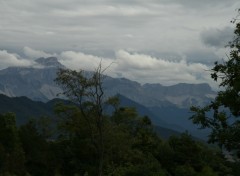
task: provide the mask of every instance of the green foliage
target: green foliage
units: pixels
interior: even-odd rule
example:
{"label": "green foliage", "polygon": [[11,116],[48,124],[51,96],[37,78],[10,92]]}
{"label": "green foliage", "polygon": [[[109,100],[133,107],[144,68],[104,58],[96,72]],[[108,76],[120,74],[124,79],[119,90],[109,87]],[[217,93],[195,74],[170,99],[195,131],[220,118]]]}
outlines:
{"label": "green foliage", "polygon": [[240,168],[239,170],[240,166],[240,161],[236,162],[231,162],[227,163],[230,165],[228,166],[232,168],[232,175],[236,176],[239,175],[240,175]]}
{"label": "green foliage", "polygon": [[88,123],[82,115],[77,106],[71,105],[58,104],[56,108],[59,117],[60,117],[58,122],[59,136],[57,143],[55,151],[58,151],[57,155],[60,156],[59,161],[61,166],[65,166],[62,170],[63,173],[69,174],[79,173],[83,174],[87,171],[91,175],[97,175],[98,159],[98,154],[96,146],[89,134],[92,134],[94,138],[98,135],[96,128],[89,129]]}
{"label": "green foliage", "polygon": [[220,175],[224,176],[232,172],[230,168],[226,166],[226,162],[223,156],[219,154],[217,150],[211,149],[201,143],[194,140],[192,138],[189,134],[185,133],[179,137],[171,136],[169,140],[164,143],[160,145],[158,156],[158,160],[159,160],[163,168],[173,175],[203,175],[208,171],[213,174]]}
{"label": "green foliage", "polygon": [[7,113],[5,114],[1,114],[0,117],[0,173],[6,173],[20,175],[24,175],[25,172],[24,165],[25,158],[23,150],[20,142],[16,125],[16,122],[15,115],[11,113]]}
{"label": "green foliage", "polygon": [[94,73],[87,73],[82,70],[78,71],[71,70],[67,69],[60,69],[57,73],[57,77],[55,80],[58,85],[62,87],[63,91],[63,95],[65,95],[71,101],[77,105],[82,117],[84,118],[87,123],[86,124],[89,130],[89,138],[91,138],[92,143],[95,147],[98,155],[98,160],[99,164],[98,169],[98,176],[102,176],[103,170],[105,149],[103,129],[104,127],[104,121],[103,106],[105,103],[103,97],[104,93],[102,85],[103,77],[103,71],[100,64],[97,68]]}
{"label": "green foliage", "polygon": [[0,94],[0,113],[4,114],[5,113],[9,112],[13,112],[15,113],[17,117],[16,121],[17,125],[21,125],[27,123],[28,120],[33,117],[35,118],[39,118],[44,115],[51,116],[54,114],[53,109],[51,106],[51,102],[47,103],[39,102],[34,101],[26,97],[7,97],[6,95]]}
{"label": "green foliage", "polygon": [[31,175],[39,176],[44,175],[52,175],[51,171],[49,167],[50,165],[50,161],[48,149],[48,144],[45,137],[45,134],[41,134],[37,127],[38,126],[36,121],[32,120],[26,124],[20,127],[19,131],[19,135],[25,155],[25,166],[28,171]]}
{"label": "green foliage", "polygon": [[[240,23],[235,18],[232,23],[236,23],[235,34],[233,41],[229,43],[231,50],[229,55],[228,60],[222,63],[215,62],[215,65],[212,69],[211,78],[216,81],[220,80],[220,85],[224,90],[218,92],[218,94],[214,101],[205,107],[192,107],[191,110],[194,114],[191,118],[194,124],[201,124],[201,128],[210,128],[212,131],[209,137],[209,142],[214,143],[218,143],[222,147],[230,151],[239,152],[240,154],[240,122],[239,118],[240,114],[240,55]],[[240,13],[240,10],[237,12]]]}
{"label": "green foliage", "polygon": [[196,173],[192,167],[188,165],[179,165],[181,166],[177,166],[174,172],[176,176],[192,176],[196,175]]}
{"label": "green foliage", "polygon": [[[136,175],[150,173],[154,174],[163,172],[160,164],[154,156],[157,153],[158,145],[161,141],[155,133],[153,132],[150,120],[146,117],[139,117],[134,108],[118,108],[111,117],[106,116],[104,119],[104,127],[103,131],[105,151],[104,164],[104,175],[132,175]],[[83,174],[87,172],[90,175],[96,175],[98,166],[97,153],[97,149],[93,142],[89,136],[90,129],[88,128],[87,123],[78,108],[71,105],[67,105],[59,104],[57,108],[60,117],[59,126],[61,131],[59,141],[61,143],[67,145],[61,149],[61,154],[64,157],[69,156],[63,160],[68,162],[66,164],[64,161],[62,165],[72,168],[68,170],[62,171],[62,173],[76,173]],[[97,130],[94,130],[94,136],[97,135]]]}
{"label": "green foliage", "polygon": [[[238,165],[225,162],[222,155],[216,149],[210,149],[201,143],[192,139],[190,135],[186,133],[178,137],[173,136],[166,141],[162,141],[155,133],[148,117],[140,117],[133,108],[124,107],[120,107],[110,116],[104,117],[104,128],[103,128],[105,152],[104,159],[103,175],[110,176],[172,176],[182,175],[201,176],[225,176],[232,172],[230,168],[232,166],[234,175],[238,175]],[[58,137],[51,140],[43,133],[40,127],[44,124],[41,120],[36,121],[32,120],[18,128],[15,124],[15,116],[12,114],[1,115],[0,144],[0,175],[50,175],[72,176],[77,175],[97,175],[99,166],[98,157],[98,151],[96,147],[89,136],[89,129],[85,120],[78,108],[74,105],[66,104],[59,104],[56,108],[59,118],[57,135]],[[44,123],[47,119],[43,118]],[[9,157],[5,157],[7,153]]]}
{"label": "green foliage", "polygon": [[162,142],[156,135],[153,131],[150,120],[146,117],[139,117],[134,108],[119,108],[110,119],[110,120],[107,126],[108,130],[105,136],[108,140],[106,143],[107,152],[106,165],[106,175],[159,175],[164,173],[162,168],[155,156],[157,152],[158,148],[157,146]]}

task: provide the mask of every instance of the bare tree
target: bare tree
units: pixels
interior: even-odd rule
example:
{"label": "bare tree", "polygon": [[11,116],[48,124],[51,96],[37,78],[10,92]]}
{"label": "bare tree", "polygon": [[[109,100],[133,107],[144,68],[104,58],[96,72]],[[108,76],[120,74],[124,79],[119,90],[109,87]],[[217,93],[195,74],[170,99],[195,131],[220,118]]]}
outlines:
{"label": "bare tree", "polygon": [[93,72],[86,72],[82,70],[78,71],[67,69],[60,69],[57,73],[57,77],[55,81],[63,90],[62,94],[66,96],[68,99],[76,104],[80,110],[83,117],[86,121],[90,132],[91,138],[93,144],[97,149],[99,157],[99,162],[98,175],[101,176],[103,175],[104,153],[104,139],[103,130],[104,124],[103,120],[104,116],[103,112],[104,96],[103,98],[104,93],[103,88],[103,73],[106,69],[103,70],[101,64]]}

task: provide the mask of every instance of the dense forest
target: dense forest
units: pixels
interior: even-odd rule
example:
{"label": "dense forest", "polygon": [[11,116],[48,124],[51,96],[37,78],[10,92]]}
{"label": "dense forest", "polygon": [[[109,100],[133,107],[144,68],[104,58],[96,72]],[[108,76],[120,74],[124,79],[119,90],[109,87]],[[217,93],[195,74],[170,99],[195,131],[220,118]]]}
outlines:
{"label": "dense forest", "polygon": [[[116,109],[111,116],[104,116],[103,138],[104,148],[103,166],[102,175],[125,175],[162,176],[166,175],[187,176],[214,176],[239,175],[238,167],[240,166],[238,162],[227,161],[224,157],[219,149],[207,146],[206,144],[193,140],[189,134],[185,133],[179,137],[173,136],[166,140],[159,138],[153,130],[150,120],[146,117],[139,117],[134,108],[121,107]],[[60,117],[57,121],[57,126],[53,127],[51,123],[52,119],[44,117],[37,121],[32,120],[24,125],[17,127],[15,121],[15,115],[11,113],[1,115],[0,127],[0,138],[1,142],[0,149],[0,169],[1,175],[32,175],[36,176],[49,175],[99,175],[99,134],[96,128],[90,130],[86,121],[77,107],[70,105],[59,104],[56,108],[56,112]]]}

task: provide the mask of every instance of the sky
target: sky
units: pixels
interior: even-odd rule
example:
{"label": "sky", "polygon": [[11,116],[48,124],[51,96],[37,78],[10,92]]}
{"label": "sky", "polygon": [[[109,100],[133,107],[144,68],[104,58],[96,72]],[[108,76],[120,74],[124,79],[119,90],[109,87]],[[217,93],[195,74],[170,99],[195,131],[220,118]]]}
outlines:
{"label": "sky", "polygon": [[124,77],[142,83],[159,83],[163,85],[171,85],[179,83],[208,83],[216,90],[217,84],[212,81],[210,77],[210,71],[215,61],[220,61],[226,59],[229,52],[225,45],[233,38],[234,24],[229,23],[237,14],[237,8],[240,8],[240,0],[234,0],[114,0],[0,0],[0,70],[12,66],[32,66],[36,58],[54,56],[58,58],[60,62],[69,68],[79,70],[79,69],[94,70],[100,62],[106,68],[106,74],[113,77]]}

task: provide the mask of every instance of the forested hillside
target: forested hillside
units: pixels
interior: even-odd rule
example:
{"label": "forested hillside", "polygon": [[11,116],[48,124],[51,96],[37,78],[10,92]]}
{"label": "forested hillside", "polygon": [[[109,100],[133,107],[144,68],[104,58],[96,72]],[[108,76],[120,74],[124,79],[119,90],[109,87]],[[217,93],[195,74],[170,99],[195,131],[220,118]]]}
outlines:
{"label": "forested hillside", "polygon": [[[19,126],[25,124],[30,120],[36,120],[42,117],[47,117],[53,121],[55,121],[57,117],[55,113],[54,112],[55,106],[60,103],[65,103],[67,104],[72,103],[66,100],[60,99],[54,99],[47,102],[46,103],[38,101],[34,101],[26,97],[8,97],[4,95],[0,94],[0,113],[4,114],[10,112],[14,113],[16,116],[16,125]],[[152,121],[156,121],[159,123],[153,123],[154,129],[156,133],[164,139],[169,137],[172,135],[178,135],[178,137],[181,133],[177,130],[174,130],[168,127],[170,125],[160,119],[149,111],[148,109],[141,105],[137,103],[132,101],[121,95],[117,95],[121,107],[134,107],[139,115],[144,116],[148,116],[151,120]],[[114,110],[109,105],[105,110],[106,113],[110,113]],[[155,124],[160,124],[160,126],[159,126]]]}
{"label": "forested hillside", "polygon": [[[191,176],[195,175],[199,176],[214,175],[225,176],[232,173],[235,163],[227,162],[219,149],[210,148],[204,144],[193,140],[189,134],[185,133],[180,136],[173,136],[166,140],[162,140],[153,130],[150,120],[146,117],[139,117],[133,108],[119,108],[109,117],[104,117],[104,126],[103,130],[104,142],[104,148],[103,175],[127,175],[131,176],[180,175]],[[96,144],[98,135],[96,129],[90,130],[77,107],[61,105],[57,109],[59,117],[57,128],[53,130],[51,126],[51,122],[44,118],[37,121],[31,121],[19,127],[16,126],[14,114],[9,113],[0,115],[0,138],[1,142],[0,147],[0,171],[1,175],[29,175],[40,176],[44,175],[48,176],[57,175],[98,175],[98,166],[99,162],[98,155],[98,149]]]}

